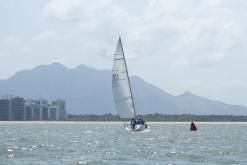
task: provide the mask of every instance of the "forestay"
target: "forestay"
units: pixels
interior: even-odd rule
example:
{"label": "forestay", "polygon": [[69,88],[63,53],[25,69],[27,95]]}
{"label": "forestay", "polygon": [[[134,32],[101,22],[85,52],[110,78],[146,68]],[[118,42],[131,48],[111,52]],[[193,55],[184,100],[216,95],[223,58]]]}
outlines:
{"label": "forestay", "polygon": [[122,45],[121,38],[119,38],[119,39],[116,50],[114,56],[114,61],[112,73],[112,87],[113,95],[116,107],[117,110],[120,117],[121,118],[135,118],[135,111],[133,99],[131,91],[131,88],[129,80],[128,72],[125,59]]}

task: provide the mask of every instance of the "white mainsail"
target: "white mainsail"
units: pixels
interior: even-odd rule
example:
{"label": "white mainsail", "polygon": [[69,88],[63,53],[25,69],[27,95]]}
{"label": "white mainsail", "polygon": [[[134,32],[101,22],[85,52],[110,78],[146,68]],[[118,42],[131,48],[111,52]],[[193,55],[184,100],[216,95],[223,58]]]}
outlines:
{"label": "white mainsail", "polygon": [[124,55],[122,44],[120,36],[119,39],[116,50],[114,56],[114,61],[112,73],[112,87],[113,95],[117,111],[121,119],[122,118],[135,118],[136,114],[135,113],[135,109],[129,79],[128,72]]}

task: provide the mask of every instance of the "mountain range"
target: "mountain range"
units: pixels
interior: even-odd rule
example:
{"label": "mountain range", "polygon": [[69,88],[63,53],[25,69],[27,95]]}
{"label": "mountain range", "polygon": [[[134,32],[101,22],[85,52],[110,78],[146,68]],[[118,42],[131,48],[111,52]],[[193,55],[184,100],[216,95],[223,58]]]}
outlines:
{"label": "mountain range", "polygon": [[[33,69],[20,71],[8,79],[4,80],[0,80],[0,95],[9,95],[9,94],[22,97],[29,99],[37,99],[41,98],[49,100],[62,99],[66,101],[68,114],[102,114],[111,113],[116,114],[115,106],[113,101],[111,83],[111,70],[98,70],[84,65],[80,65],[75,68],[70,69],[59,63],[54,63],[49,65],[42,65],[38,66]],[[247,107],[239,105],[231,105],[219,101],[215,101],[195,95],[189,92],[184,92],[183,94],[176,96],[172,95],[153,85],[146,82],[138,76],[132,76],[130,79],[132,86],[135,103],[138,114],[151,114],[155,113],[168,114],[185,114],[208,115],[212,114],[219,115],[247,115]]]}

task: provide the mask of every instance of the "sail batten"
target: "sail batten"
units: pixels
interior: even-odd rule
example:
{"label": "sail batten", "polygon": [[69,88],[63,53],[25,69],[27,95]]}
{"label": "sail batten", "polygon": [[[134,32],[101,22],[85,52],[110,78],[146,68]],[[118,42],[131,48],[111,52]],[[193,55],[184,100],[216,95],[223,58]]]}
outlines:
{"label": "sail batten", "polygon": [[127,101],[133,98],[130,97],[125,99],[114,100],[115,102],[122,101]]}
{"label": "sail batten", "polygon": [[114,56],[114,61],[112,73],[112,87],[113,95],[116,107],[118,113],[121,118],[135,118],[136,114],[135,113],[134,101],[133,100],[131,88],[129,80],[128,72],[123,49],[121,39],[120,37],[119,39],[116,50]]}

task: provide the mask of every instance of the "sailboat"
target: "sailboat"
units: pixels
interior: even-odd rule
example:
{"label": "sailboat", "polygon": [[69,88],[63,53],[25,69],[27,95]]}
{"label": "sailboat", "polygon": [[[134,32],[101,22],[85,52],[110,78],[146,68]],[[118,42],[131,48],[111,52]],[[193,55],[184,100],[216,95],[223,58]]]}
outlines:
{"label": "sailboat", "polygon": [[116,109],[119,115],[119,117],[123,119],[130,120],[130,124],[124,124],[124,126],[126,130],[137,131],[142,131],[146,129],[147,129],[147,125],[144,120],[140,119],[141,118],[137,119],[136,111],[133,96],[128,72],[125,58],[122,43],[120,36],[119,38],[114,56],[114,60],[112,74],[112,88],[113,96],[116,107]]}

